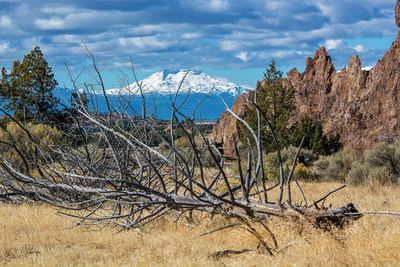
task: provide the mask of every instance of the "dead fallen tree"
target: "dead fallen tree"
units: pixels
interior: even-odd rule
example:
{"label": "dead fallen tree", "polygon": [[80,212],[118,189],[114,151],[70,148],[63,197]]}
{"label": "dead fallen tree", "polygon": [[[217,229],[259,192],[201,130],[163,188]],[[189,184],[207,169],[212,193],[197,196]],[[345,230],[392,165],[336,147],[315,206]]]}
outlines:
{"label": "dead fallen tree", "polygon": [[[177,103],[178,88],[175,97],[171,102],[172,109],[171,118],[167,131],[161,129],[157,121],[146,116],[146,105],[142,104],[141,118],[128,116],[122,112],[117,113],[108,101],[107,103],[109,112],[106,116],[96,116],[81,103],[76,103],[74,128],[64,132],[64,140],[73,139],[79,146],[71,146],[69,141],[50,145],[37,141],[27,127],[8,115],[24,132],[23,138],[31,145],[24,150],[20,149],[18,139],[4,142],[7,149],[15,150],[24,163],[16,166],[6,158],[2,158],[0,163],[1,183],[5,191],[1,197],[11,197],[18,196],[52,205],[59,208],[61,213],[75,219],[79,223],[94,224],[101,223],[112,224],[128,229],[142,226],[171,215],[177,220],[196,211],[217,215],[237,220],[236,226],[243,227],[259,240],[261,248],[273,255],[279,248],[267,244],[260,233],[252,225],[253,221],[259,224],[273,237],[272,233],[263,222],[275,217],[307,223],[319,228],[343,227],[367,213],[357,210],[353,203],[345,204],[341,207],[327,207],[321,204],[331,195],[344,187],[333,190],[309,205],[300,184],[295,181],[293,175],[301,148],[300,144],[289,173],[285,173],[280,154],[280,148],[274,132],[265,115],[261,113],[255,100],[247,100],[255,106],[260,123],[262,116],[268,123],[264,126],[258,123],[258,129],[252,129],[247,122],[238,116],[227,106],[227,110],[249,130],[248,142],[247,146],[235,146],[237,170],[233,173],[224,168],[225,160],[217,148],[210,142],[194,120],[181,112],[182,103]],[[268,188],[268,178],[265,173],[262,157],[262,128],[268,127],[275,144],[279,165],[279,183],[275,186]],[[176,128],[181,131],[188,144],[184,149],[177,144],[175,133]],[[132,108],[129,100],[121,96],[120,103],[125,111]],[[293,200],[293,185],[301,192],[303,199]],[[104,87],[100,74],[95,66],[99,79],[98,83],[104,93]],[[144,103],[143,85],[138,83],[139,93]],[[278,190],[277,199],[271,199],[271,190]],[[83,120],[90,123],[90,130],[81,126]],[[71,78],[72,83],[77,91],[81,87]],[[91,86],[85,85],[89,95]],[[160,144],[154,145],[155,139],[160,140]],[[240,157],[244,154],[248,155],[245,160]],[[120,115],[120,120],[111,119]]]}

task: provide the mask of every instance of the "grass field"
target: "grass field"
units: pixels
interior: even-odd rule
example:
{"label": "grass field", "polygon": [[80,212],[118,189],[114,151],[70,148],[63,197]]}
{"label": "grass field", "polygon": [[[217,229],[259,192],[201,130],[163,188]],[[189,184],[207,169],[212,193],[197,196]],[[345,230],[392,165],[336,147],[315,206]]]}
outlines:
{"label": "grass field", "polygon": [[[208,256],[215,252],[228,249],[253,248],[257,246],[256,240],[244,230],[236,229],[222,231],[202,237],[197,237],[202,233],[227,223],[220,218],[210,219],[205,215],[199,215],[194,225],[187,225],[184,219],[177,224],[167,219],[156,222],[142,230],[121,231],[115,228],[96,229],[77,226],[69,220],[58,215],[52,207],[26,204],[22,205],[0,205],[0,264],[6,266],[156,266],[327,266],[400,266],[400,217],[380,216],[365,216],[343,231],[326,232],[306,226],[275,219],[267,223],[275,234],[282,249],[274,258],[257,252],[252,252],[216,259]],[[329,198],[327,202],[338,206],[352,201],[361,210],[387,210],[400,211],[400,187],[383,187],[375,185],[363,187],[348,187]],[[339,185],[331,183],[308,183],[303,187],[312,200]]]}

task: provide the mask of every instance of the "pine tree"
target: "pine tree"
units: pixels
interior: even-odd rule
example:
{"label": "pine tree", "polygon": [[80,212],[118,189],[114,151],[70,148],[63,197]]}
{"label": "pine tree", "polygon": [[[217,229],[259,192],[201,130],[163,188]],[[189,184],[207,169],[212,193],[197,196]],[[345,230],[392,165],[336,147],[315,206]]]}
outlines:
{"label": "pine tree", "polygon": [[[12,113],[17,116],[18,110],[18,106],[23,107],[20,100],[19,94],[17,91],[17,87],[13,85],[15,85],[16,84],[15,79],[11,79],[12,75],[13,74],[8,74],[5,68],[3,66],[1,73],[2,76],[1,81],[1,86],[2,108]],[[19,61],[15,61],[13,64],[13,70],[18,69],[19,65],[20,65]],[[16,75],[15,73],[14,78]]]}
{"label": "pine tree", "polygon": [[12,112],[17,119],[22,120],[34,120],[42,122],[48,122],[55,111],[59,103],[53,92],[58,84],[54,77],[54,74],[45,59],[39,47],[35,47],[30,53],[25,56],[22,62],[16,61],[14,62],[12,70],[10,74],[6,74],[5,69],[2,73],[2,95],[8,99],[4,105],[8,111]]}
{"label": "pine tree", "polygon": [[0,91],[0,97],[2,101],[1,103],[4,103],[4,101],[7,101],[8,89],[9,91],[8,75],[5,68],[3,67],[2,66],[1,74]]}
{"label": "pine tree", "polygon": [[[257,103],[261,111],[269,120],[274,130],[278,140],[282,146],[287,146],[289,137],[290,129],[288,123],[295,109],[294,102],[294,89],[291,87],[285,87],[282,82],[282,72],[276,69],[276,61],[272,61],[265,73],[263,80],[257,83],[256,91],[257,93]],[[268,152],[276,150],[272,137],[264,119],[262,117],[261,124],[263,127],[263,136],[262,141],[264,150]],[[257,129],[257,117],[255,108],[251,106],[248,106],[246,112],[247,116],[245,118],[253,129]],[[242,132],[246,131],[243,126],[240,126]],[[242,139],[244,136],[242,133],[241,135]]]}

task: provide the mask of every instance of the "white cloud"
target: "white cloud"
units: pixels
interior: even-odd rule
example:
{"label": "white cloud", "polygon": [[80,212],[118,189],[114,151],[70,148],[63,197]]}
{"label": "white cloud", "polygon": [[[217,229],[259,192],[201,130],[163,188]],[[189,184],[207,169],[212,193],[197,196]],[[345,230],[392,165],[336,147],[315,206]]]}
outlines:
{"label": "white cloud", "polygon": [[140,25],[133,27],[130,29],[129,30],[130,33],[135,34],[152,34],[160,32],[160,28],[161,29],[164,27],[169,27],[166,25],[148,24],[144,25]]}
{"label": "white cloud", "polygon": [[326,40],[324,46],[325,46],[327,50],[335,50],[339,49],[344,46],[346,46],[346,44],[343,40],[339,39],[335,40],[331,39],[327,39],[329,40]]}
{"label": "white cloud", "polygon": [[0,54],[5,54],[9,48],[10,44],[7,42],[1,42],[0,45]]}
{"label": "white cloud", "polygon": [[132,66],[131,63],[132,62],[114,62],[113,65],[115,68],[128,68]]}
{"label": "white cloud", "polygon": [[34,21],[34,25],[37,29],[42,30],[61,30],[82,29],[105,28],[112,28],[122,26],[134,25],[134,23],[137,23],[137,18],[135,21],[135,15],[138,15],[134,12],[128,11],[126,12],[114,10],[100,10],[78,9],[73,9],[73,12],[65,14],[55,14],[52,16],[47,18],[40,13]]}
{"label": "white cloud", "polygon": [[210,1],[205,1],[208,2],[208,7],[211,11],[218,12],[224,11],[230,8],[230,4],[229,0],[212,0]]}
{"label": "white cloud", "polygon": [[33,48],[38,45],[42,47],[40,48],[44,48],[41,45],[41,38],[37,37],[29,37],[31,38],[26,38],[22,40],[22,44],[24,48],[24,50],[29,50]]}
{"label": "white cloud", "polygon": [[291,4],[290,1],[272,0],[268,0],[270,1],[265,1],[264,5],[265,9],[269,11],[276,10],[282,10],[286,9],[294,4],[293,1]]}
{"label": "white cloud", "polygon": [[165,49],[170,47],[174,44],[172,42],[165,40],[161,40],[156,36],[147,36],[145,37],[138,37],[122,38],[118,38],[117,41],[118,45],[125,47],[129,47],[138,49],[142,51],[146,51],[155,50]]}
{"label": "white cloud", "polygon": [[245,62],[247,62],[249,60],[249,56],[248,52],[241,52],[237,54],[236,53],[235,57]]}
{"label": "white cloud", "polygon": [[222,51],[234,51],[241,47],[238,41],[226,40],[224,40],[220,42],[220,47]]}
{"label": "white cloud", "polygon": [[77,11],[76,10],[76,9],[70,6],[45,6],[43,7],[42,7],[41,11],[46,14],[57,15],[65,15],[70,14]]}
{"label": "white cloud", "polygon": [[287,58],[296,57],[298,56],[305,57],[306,53],[302,51],[290,50],[278,50],[280,51],[275,51],[271,53],[271,56],[274,58],[282,59]]}
{"label": "white cloud", "polygon": [[181,38],[186,39],[197,39],[201,37],[201,34],[194,32],[190,32],[192,33],[185,33],[181,35]]}
{"label": "white cloud", "polygon": [[360,54],[365,53],[369,51],[369,49],[364,46],[360,44],[355,46],[351,46],[343,40],[341,39],[333,40],[335,39],[327,39],[323,45],[324,46],[325,46],[328,51],[331,50],[337,50],[342,52],[340,53],[344,53],[346,51],[355,51],[355,52]]}
{"label": "white cloud", "polygon": [[368,49],[367,49],[362,45],[356,45],[356,46],[352,48],[358,53],[363,53],[368,51]]}
{"label": "white cloud", "polygon": [[204,11],[215,12],[222,12],[228,10],[230,7],[230,0],[193,0],[191,1],[181,0],[182,5],[188,5],[194,9],[199,9]]}
{"label": "white cloud", "polygon": [[10,18],[7,16],[1,16],[0,19],[0,27],[7,28],[11,27],[12,26],[12,22]]}
{"label": "white cloud", "polygon": [[63,29],[65,25],[64,20],[57,18],[53,18],[49,19],[36,19],[34,23],[37,28],[41,30],[52,30]]}
{"label": "white cloud", "polygon": [[71,34],[64,34],[60,35],[57,35],[53,37],[52,36],[52,41],[57,44],[73,44],[82,43],[83,39],[82,40],[82,36]]}

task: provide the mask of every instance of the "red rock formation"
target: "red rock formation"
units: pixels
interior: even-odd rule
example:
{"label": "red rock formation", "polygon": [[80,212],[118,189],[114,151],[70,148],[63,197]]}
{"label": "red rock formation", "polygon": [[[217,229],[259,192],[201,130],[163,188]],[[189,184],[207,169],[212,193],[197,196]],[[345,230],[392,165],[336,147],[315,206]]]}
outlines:
{"label": "red rock formation", "polygon": [[[367,149],[378,142],[391,138],[400,138],[400,33],[389,50],[370,72],[362,69],[361,61],[357,55],[350,58],[348,68],[339,71],[335,70],[333,63],[325,48],[316,51],[314,58],[307,58],[305,71],[301,74],[295,69],[291,70],[283,82],[294,87],[297,110],[294,120],[305,114],[321,122],[326,134],[340,135],[342,144],[361,150]],[[229,114],[223,113],[219,124],[215,126],[210,138],[227,147],[233,146],[233,138],[237,138],[237,132],[236,121]],[[242,95],[234,102],[233,109],[243,116],[244,99]],[[400,28],[400,0],[398,0],[396,8],[396,23]]]}
{"label": "red rock formation", "polygon": [[[238,137],[237,124],[237,120],[229,113],[225,111],[221,116],[219,122],[214,127],[212,132],[209,137],[211,141],[216,143],[222,145],[225,154],[232,155],[233,152],[234,142],[239,142]],[[245,114],[246,94],[242,94],[235,100],[231,110],[240,116],[240,117],[244,117]]]}

